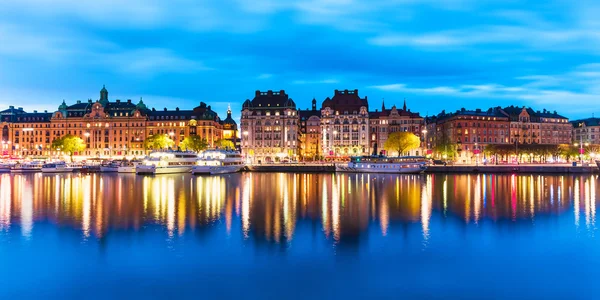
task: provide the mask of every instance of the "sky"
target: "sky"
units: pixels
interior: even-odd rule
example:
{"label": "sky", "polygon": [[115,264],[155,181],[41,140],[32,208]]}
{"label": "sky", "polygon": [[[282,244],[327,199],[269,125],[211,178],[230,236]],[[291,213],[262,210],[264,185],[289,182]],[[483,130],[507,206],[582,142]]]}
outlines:
{"label": "sky", "polygon": [[371,111],[381,108],[381,104],[401,106],[404,98],[410,110],[427,116],[464,108],[471,109],[515,105],[555,111],[573,119],[600,115],[600,1],[371,0],[187,0],[153,1],[8,0],[0,2],[0,108],[16,105],[26,109],[56,111],[63,99],[70,104],[77,100],[98,99],[101,87],[106,84],[110,100],[143,98],[148,107],[191,108],[203,101],[210,105],[224,118],[227,106],[231,105],[235,118],[239,118],[242,101],[253,97],[255,90],[285,90],[302,109],[308,108],[313,97],[320,103],[337,89],[359,89],[359,96],[368,96]]}

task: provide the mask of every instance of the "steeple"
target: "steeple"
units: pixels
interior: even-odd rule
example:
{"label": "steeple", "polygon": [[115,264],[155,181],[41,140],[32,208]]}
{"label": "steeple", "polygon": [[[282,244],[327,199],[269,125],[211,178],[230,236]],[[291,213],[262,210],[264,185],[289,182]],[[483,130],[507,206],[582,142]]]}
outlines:
{"label": "steeple", "polygon": [[403,110],[406,111],[407,110],[406,99],[404,99]]}
{"label": "steeple", "polygon": [[228,118],[231,118],[231,113],[232,113],[231,109],[230,104],[228,104],[227,115]]}
{"label": "steeple", "polygon": [[312,103],[312,110],[315,111],[316,111],[316,104],[317,102],[315,98],[313,98]]}
{"label": "steeple", "polygon": [[106,106],[107,103],[108,105],[108,92],[104,84],[103,87],[100,92],[100,97],[99,101],[102,106]]}
{"label": "steeple", "polygon": [[385,111],[385,107],[384,98],[382,98],[382,112]]}

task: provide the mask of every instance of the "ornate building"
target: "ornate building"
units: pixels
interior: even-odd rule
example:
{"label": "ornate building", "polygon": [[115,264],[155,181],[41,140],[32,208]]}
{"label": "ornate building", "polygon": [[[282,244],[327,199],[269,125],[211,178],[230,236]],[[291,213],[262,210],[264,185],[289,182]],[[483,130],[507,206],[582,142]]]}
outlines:
{"label": "ornate building", "polygon": [[600,145],[600,118],[595,118],[593,117],[591,118],[576,120],[569,122],[573,125],[572,134],[572,143],[585,143],[597,145]]}
{"label": "ornate building", "polygon": [[300,118],[300,155],[303,160],[318,160],[323,154],[321,144],[321,132],[320,111],[317,109],[316,100],[312,99],[312,109],[300,110],[298,111]]}
{"label": "ornate building", "polygon": [[[203,102],[192,110],[166,110],[158,111],[154,109],[148,109],[142,99],[135,105],[131,100],[123,101],[119,100],[109,101],[107,88],[103,87],[100,92],[100,98],[96,101],[78,101],[74,104],[68,106],[64,100],[55,113],[26,112],[21,108],[10,108],[0,112],[0,144],[3,156],[52,156],[60,154],[51,148],[52,141],[65,135],[70,134],[83,138],[87,148],[81,153],[76,153],[75,156],[102,157],[145,155],[144,142],[147,137],[156,134],[167,134],[175,141],[175,148],[187,135],[196,134],[206,139],[210,145],[222,137],[225,124],[212,109]],[[234,125],[229,124],[229,129]]]}
{"label": "ornate building", "polygon": [[239,146],[239,138],[238,140],[239,134],[237,124],[233,118],[232,117],[232,112],[230,107],[228,107],[227,114],[227,116],[225,120],[221,121],[222,131],[222,138],[227,139],[233,142],[236,147]]}
{"label": "ornate building", "polygon": [[241,147],[243,155],[249,160],[255,162],[262,162],[279,161],[289,159],[296,159],[298,154],[298,126],[299,118],[295,102],[282,90],[278,92],[269,90],[265,92],[256,91],[253,100],[248,99],[243,103],[241,121],[242,143]]}
{"label": "ornate building", "polygon": [[[373,151],[377,150],[377,154],[385,152],[383,146],[389,134],[395,132],[411,132],[418,136],[422,137],[424,128],[423,118],[417,113],[411,112],[406,106],[406,102],[405,100],[402,109],[397,109],[395,105],[388,109],[385,108],[385,104],[383,102],[381,111],[377,110],[369,113],[370,149]],[[411,151],[410,155],[424,155],[423,149],[419,149]]]}
{"label": "ornate building", "polygon": [[322,150],[325,157],[345,157],[357,155],[370,155],[370,147],[368,135],[369,118],[367,97],[361,99],[358,94],[358,90],[335,90],[333,98],[327,98],[322,102],[321,115],[321,126]]}
{"label": "ornate building", "polygon": [[510,118],[510,137],[511,143],[526,144],[540,144],[551,145],[566,144],[571,143],[572,127],[567,118],[560,115],[555,111],[551,112],[545,110],[537,112],[530,108],[511,106],[501,109]]}

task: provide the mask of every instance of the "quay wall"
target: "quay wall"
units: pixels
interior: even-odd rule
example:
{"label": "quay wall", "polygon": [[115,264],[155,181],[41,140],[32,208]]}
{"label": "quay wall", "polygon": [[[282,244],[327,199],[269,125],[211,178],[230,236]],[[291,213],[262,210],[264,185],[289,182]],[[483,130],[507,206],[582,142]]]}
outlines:
{"label": "quay wall", "polygon": [[[457,165],[452,166],[430,166],[426,169],[425,173],[536,173],[559,174],[584,174],[599,173],[598,167],[594,166],[574,166],[533,165],[487,166]],[[274,164],[272,165],[252,165],[245,167],[245,171],[256,172],[289,172],[312,173],[328,173],[335,172],[335,166],[332,164]]]}

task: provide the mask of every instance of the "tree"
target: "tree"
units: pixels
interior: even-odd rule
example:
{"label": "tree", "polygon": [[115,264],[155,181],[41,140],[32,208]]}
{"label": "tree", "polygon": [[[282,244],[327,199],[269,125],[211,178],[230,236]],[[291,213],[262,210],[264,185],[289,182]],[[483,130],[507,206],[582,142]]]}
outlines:
{"label": "tree", "polygon": [[220,139],[214,142],[215,147],[217,147],[223,149],[234,149],[235,147],[234,143],[230,140],[226,139]]}
{"label": "tree", "polygon": [[420,145],[420,141],[419,137],[412,133],[408,132],[394,132],[389,134],[387,139],[384,144],[384,149],[389,152],[397,152],[399,156],[408,151],[418,148]]}
{"label": "tree", "polygon": [[446,159],[451,159],[449,158],[454,157],[457,155],[457,150],[456,152],[457,147],[455,143],[452,142],[450,138],[446,135],[444,134],[436,144],[435,143],[434,151]]}
{"label": "tree", "polygon": [[154,134],[146,139],[144,143],[146,149],[163,149],[172,147],[174,145],[174,141],[165,134]]}
{"label": "tree", "polygon": [[79,152],[83,151],[86,147],[85,142],[80,138],[70,134],[66,135],[52,141],[51,148],[56,151],[61,151],[68,154],[72,163],[73,160],[73,156],[75,152]]}
{"label": "tree", "polygon": [[208,148],[208,144],[206,140],[197,135],[190,135],[183,140],[180,145],[182,149],[187,150],[198,152],[204,150]]}

